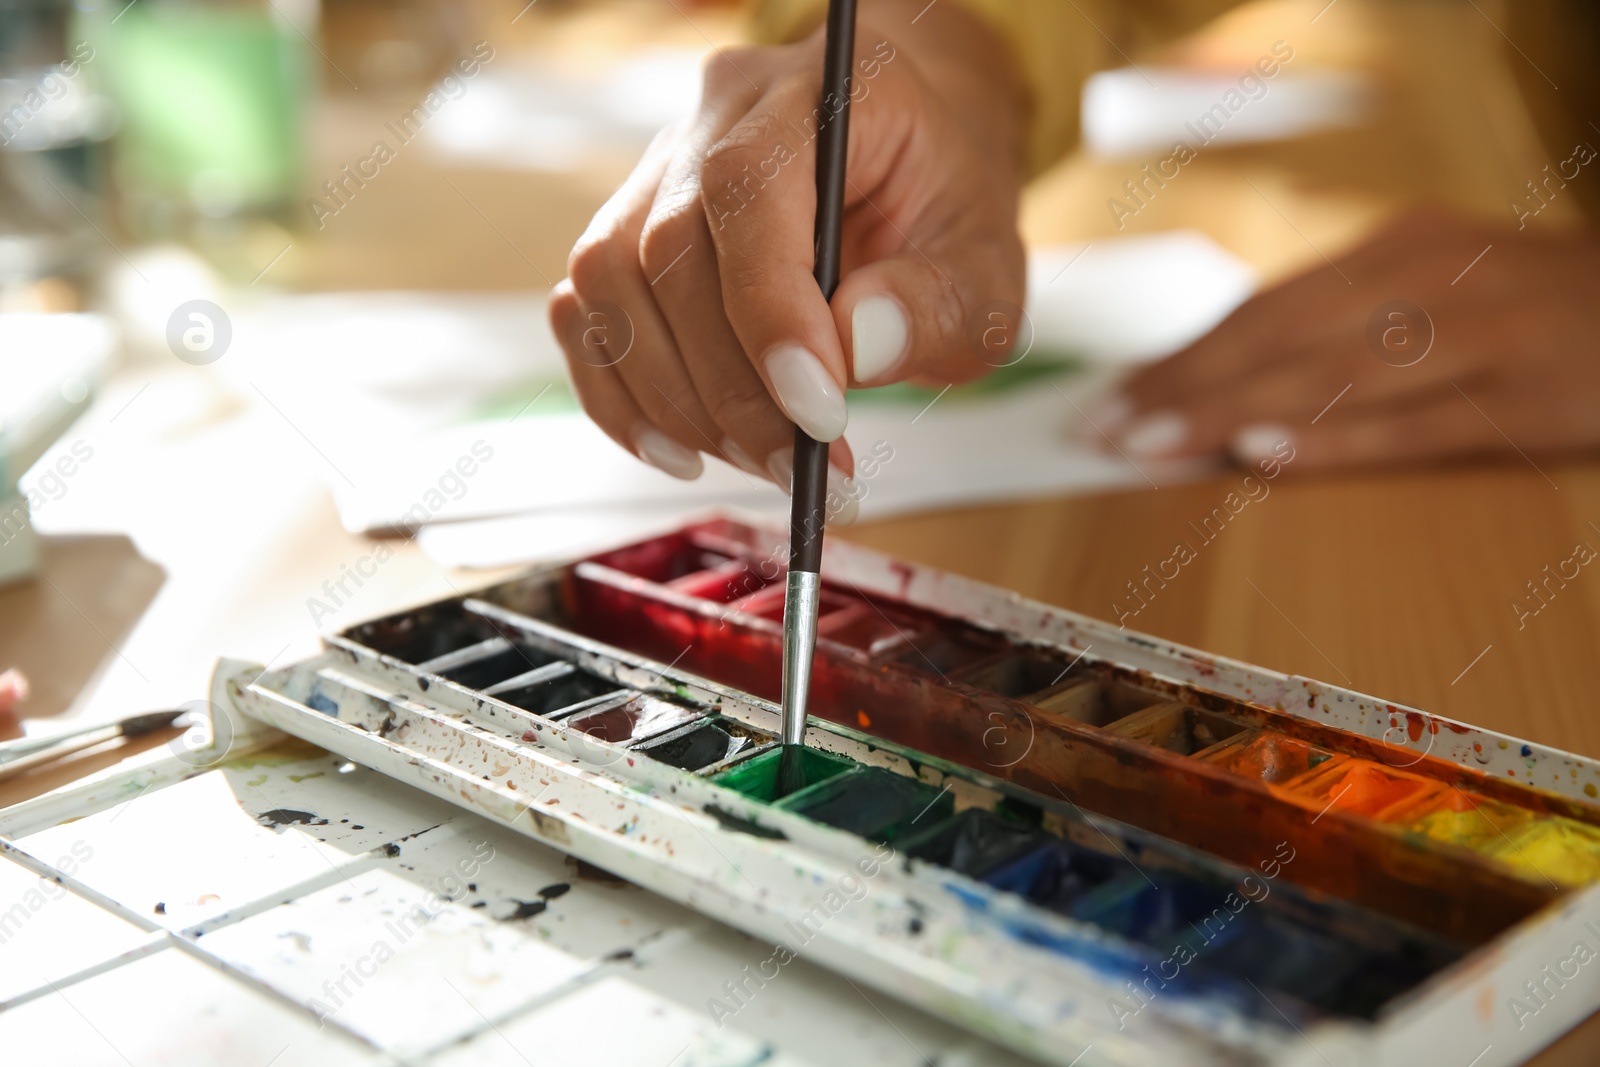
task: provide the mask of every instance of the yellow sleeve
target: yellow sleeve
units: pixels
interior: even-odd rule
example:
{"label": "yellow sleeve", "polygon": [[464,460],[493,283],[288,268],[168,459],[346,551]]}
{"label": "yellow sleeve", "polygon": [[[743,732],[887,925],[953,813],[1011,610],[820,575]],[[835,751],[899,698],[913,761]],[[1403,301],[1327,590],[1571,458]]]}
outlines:
{"label": "yellow sleeve", "polygon": [[[1028,87],[1030,108],[1028,174],[1038,173],[1065,153],[1077,140],[1079,127],[1079,91],[1088,74],[1106,64],[1101,53],[1104,42],[1092,29],[1087,37],[1073,24],[1085,21],[1064,0],[934,0],[938,4],[950,3],[968,9],[997,28],[1009,43],[1020,67],[1021,81]],[[754,6],[755,39],[768,42],[794,40],[807,34],[824,19],[827,0],[757,0]],[[1097,6],[1089,0],[1077,0],[1087,8]]]}
{"label": "yellow sleeve", "polygon": [[[1111,0],[935,0],[929,5],[952,4],[967,9],[997,28],[1010,45],[1030,97],[1028,169],[1030,176],[1048,167],[1077,143],[1080,126],[1080,100],[1083,83],[1094,71],[1127,65],[1135,51],[1165,42],[1204,23],[1239,0],[1146,0],[1142,3],[1116,3]],[[753,0],[755,37],[766,42],[796,40],[820,23],[826,11],[826,0]]]}

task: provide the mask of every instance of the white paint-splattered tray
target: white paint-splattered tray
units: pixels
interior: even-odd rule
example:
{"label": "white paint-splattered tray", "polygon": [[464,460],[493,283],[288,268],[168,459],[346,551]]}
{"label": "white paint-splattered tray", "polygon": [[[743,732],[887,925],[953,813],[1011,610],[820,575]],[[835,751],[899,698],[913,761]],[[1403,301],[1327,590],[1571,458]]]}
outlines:
{"label": "white paint-splattered tray", "polygon": [[794,960],[819,964],[1045,1062],[1061,1063],[1517,1063],[1600,1005],[1600,968],[1583,966],[1600,944],[1600,813],[1581,799],[1600,776],[1597,764],[1311,681],[1205,655],[843,544],[828,547],[807,789],[772,800],[782,534],[717,519],[336,634],[317,658],[263,675],[236,663],[219,674],[219,693],[244,713],[482,815],[772,943],[772,950],[706,1000],[706,1019],[719,1026],[782,989]]}

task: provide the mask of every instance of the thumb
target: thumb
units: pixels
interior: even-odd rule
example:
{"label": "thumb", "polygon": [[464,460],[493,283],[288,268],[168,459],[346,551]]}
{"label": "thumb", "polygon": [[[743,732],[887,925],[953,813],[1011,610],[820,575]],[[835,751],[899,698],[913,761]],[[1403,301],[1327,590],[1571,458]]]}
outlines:
{"label": "thumb", "polygon": [[843,280],[831,306],[853,386],[882,385],[909,379],[937,378],[954,382],[969,380],[1023,356],[1032,334],[1021,308],[1025,288],[1021,246],[1001,236],[964,234],[941,239],[946,254],[908,242],[902,251],[853,271]]}

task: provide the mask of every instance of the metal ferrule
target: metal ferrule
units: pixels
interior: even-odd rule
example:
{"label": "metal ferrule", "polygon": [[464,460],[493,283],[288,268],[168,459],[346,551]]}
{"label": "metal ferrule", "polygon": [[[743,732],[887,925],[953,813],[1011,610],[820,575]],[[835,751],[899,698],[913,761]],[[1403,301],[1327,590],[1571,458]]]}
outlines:
{"label": "metal ferrule", "polygon": [[803,744],[807,704],[815,646],[819,605],[820,575],[813,572],[789,570],[784,617],[784,645],[782,687],[782,740],[784,744]]}

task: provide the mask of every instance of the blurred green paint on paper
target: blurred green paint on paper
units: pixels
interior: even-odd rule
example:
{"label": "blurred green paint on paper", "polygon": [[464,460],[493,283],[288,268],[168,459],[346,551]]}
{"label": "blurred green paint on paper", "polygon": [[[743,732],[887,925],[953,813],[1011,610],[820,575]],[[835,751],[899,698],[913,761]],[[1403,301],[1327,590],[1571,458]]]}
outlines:
{"label": "blurred green paint on paper", "polygon": [[[1064,353],[1036,351],[1014,364],[999,368],[977,381],[949,387],[948,391],[905,383],[852,391],[847,395],[851,406],[897,406],[920,410],[944,393],[941,404],[958,404],[964,401],[999,398],[1028,388],[1047,387],[1049,381],[1078,374],[1087,366],[1081,358]],[[501,391],[471,410],[463,422],[494,421],[572,414],[581,410],[565,378],[538,377]]]}
{"label": "blurred green paint on paper", "polygon": [[850,403],[925,405],[944,392],[942,403],[998,397],[1026,388],[1043,385],[1048,380],[1071,375],[1080,371],[1086,366],[1080,358],[1066,353],[1037,351],[1029,353],[1015,363],[997,368],[975,381],[949,387],[948,392],[938,388],[901,383],[869,389],[852,391],[849,395]]}

